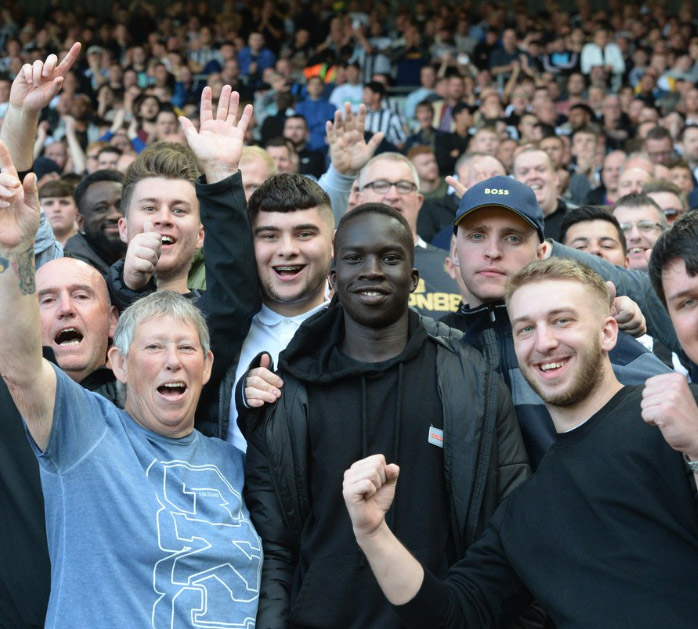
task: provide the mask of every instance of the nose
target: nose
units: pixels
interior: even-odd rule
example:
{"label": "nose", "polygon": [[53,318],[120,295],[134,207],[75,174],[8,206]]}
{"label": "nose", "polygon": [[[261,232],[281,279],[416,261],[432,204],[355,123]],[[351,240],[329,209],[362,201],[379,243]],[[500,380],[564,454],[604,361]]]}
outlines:
{"label": "nose", "polygon": [[110,204],[108,209],[107,220],[116,221],[123,216],[121,212],[116,204]]}
{"label": "nose", "polygon": [[636,242],[636,241],[640,240],[641,234],[636,224],[632,224],[629,230],[627,230],[625,234],[628,241],[632,241]]}
{"label": "nose", "polygon": [[488,238],[485,251],[485,256],[489,259],[498,259],[502,257],[502,253],[501,248],[499,241],[495,238]]}
{"label": "nose", "polygon": [[359,277],[363,279],[366,278],[370,279],[380,277],[382,277],[383,273],[378,256],[366,256],[360,270]]}
{"label": "nose", "polygon": [[169,210],[165,207],[160,207],[154,214],[151,219],[155,226],[172,225],[172,221],[171,216]]}
{"label": "nose", "polygon": [[384,195],[384,199],[394,201],[399,199],[400,197],[397,187],[397,185],[393,183],[390,186],[388,190]]}
{"label": "nose", "polygon": [[59,298],[57,312],[57,316],[62,319],[62,318],[73,317],[75,314],[75,309],[73,299],[68,295],[64,295]]}
{"label": "nose", "polygon": [[284,257],[293,257],[299,254],[298,244],[295,238],[290,234],[284,234],[279,241],[278,254]]}
{"label": "nose", "polygon": [[558,346],[558,342],[551,328],[547,325],[540,325],[536,327],[535,347],[537,352],[544,355],[548,353]]}
{"label": "nose", "polygon": [[181,362],[178,348],[175,343],[170,343],[166,346],[165,361],[165,365],[168,370],[173,371],[178,370],[181,366]]}

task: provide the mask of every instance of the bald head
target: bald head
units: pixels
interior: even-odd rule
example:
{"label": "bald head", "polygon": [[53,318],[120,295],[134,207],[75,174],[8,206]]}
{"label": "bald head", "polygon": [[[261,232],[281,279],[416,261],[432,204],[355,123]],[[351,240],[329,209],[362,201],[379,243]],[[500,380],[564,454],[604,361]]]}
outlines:
{"label": "bald head", "polygon": [[84,262],[70,258],[59,258],[44,265],[36,272],[36,284],[39,301],[42,336],[42,343],[53,350],[58,364],[72,379],[79,382],[100,367],[105,366],[108,341],[114,331],[117,318],[115,309],[111,306],[105,281],[98,271]]}

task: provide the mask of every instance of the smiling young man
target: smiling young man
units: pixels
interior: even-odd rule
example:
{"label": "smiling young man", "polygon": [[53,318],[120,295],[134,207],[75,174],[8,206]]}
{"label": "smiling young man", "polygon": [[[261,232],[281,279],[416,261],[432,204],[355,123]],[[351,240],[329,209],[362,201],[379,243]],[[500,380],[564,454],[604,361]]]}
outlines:
{"label": "smiling young man", "polygon": [[415,249],[415,264],[420,273],[418,286],[410,298],[410,305],[424,316],[438,318],[457,309],[460,299],[457,287],[445,269],[445,251],[428,244],[417,233],[418,218],[425,198],[420,191],[420,180],[415,166],[403,155],[396,153],[382,153],[368,161],[359,174],[360,202],[365,203],[383,203],[394,208],[404,216],[412,231]]}
{"label": "smiling young man", "polygon": [[[617,336],[617,324],[610,315],[607,289],[601,277],[583,265],[571,261],[554,259],[532,263],[512,278],[507,288],[507,300],[519,364],[528,381],[544,400],[560,436],[531,479],[511,494],[493,517],[488,529],[442,582],[421,565],[398,540],[386,518],[407,466],[397,466],[390,455],[379,454],[357,461],[344,475],[344,495],[355,536],[381,587],[406,627],[436,627],[493,626],[503,609],[517,609],[528,593],[540,601],[558,628],[631,626],[649,629],[668,621],[673,626],[691,627],[698,612],[698,603],[686,583],[691,582],[698,556],[698,519],[694,478],[683,459],[683,453],[696,454],[696,427],[670,420],[668,412],[655,400],[648,406],[645,387],[623,387],[616,378],[609,357]],[[695,391],[688,392],[694,406]]]}
{"label": "smiling young man", "polygon": [[513,174],[516,180],[521,182],[533,190],[544,217],[544,232],[546,237],[558,239],[560,224],[567,210],[567,204],[557,196],[559,179],[551,160],[547,153],[541,149],[535,148],[526,148],[515,156],[513,164]]}
{"label": "smiling young man", "polygon": [[[334,218],[328,195],[314,182],[299,174],[277,174],[264,181],[249,199],[248,211],[254,239],[254,254],[262,301],[262,308],[253,318],[237,364],[227,374],[220,393],[221,405],[218,434],[244,451],[246,442],[238,426],[234,387],[247,371],[254,358],[261,352],[269,354],[272,363],[276,363],[280,352],[285,348],[303,322],[328,304],[328,277],[331,265]],[[273,375],[269,374],[271,380],[281,385]]]}
{"label": "smiling young man", "polygon": [[627,243],[627,265],[630,269],[647,271],[647,251],[651,249],[661,234],[667,227],[667,220],[659,205],[646,194],[630,194],[619,198],[613,209],[613,215],[618,221],[625,235]]}
{"label": "smiling young man", "polygon": [[81,230],[66,242],[65,250],[73,256],[92,265],[106,278],[110,265],[123,257],[127,249],[119,236],[118,222],[121,217],[121,198],[123,174],[114,170],[98,170],[84,178],[76,188],[74,194],[75,202],[82,220]]}
{"label": "smiling young man", "polygon": [[[26,427],[41,469],[52,570],[52,588],[46,626],[94,627],[96,617],[105,626],[139,625],[170,626],[172,622],[193,626],[234,621],[242,626],[254,622],[262,552],[242,499],[242,456],[221,440],[207,439],[193,429],[194,413],[202,386],[210,376],[212,359],[205,322],[197,309],[175,293],[164,291],[143,299],[123,315],[108,356],[117,378],[125,386],[126,412],[101,396],[86,390],[42,357],[41,320],[33,258],[34,240],[39,221],[39,206],[34,175],[28,175],[21,184],[5,147],[0,142],[0,167],[11,194],[0,216],[0,320],[16,332],[0,349],[1,370]],[[78,273],[69,295],[58,292],[65,314],[73,301],[89,300],[91,281]],[[67,332],[80,333],[80,323],[71,320],[67,328],[57,329],[54,341],[68,354],[78,338],[62,343]],[[51,278],[47,278],[41,297],[44,308],[52,306]]]}
{"label": "smiling young man", "polygon": [[279,373],[284,382],[279,401],[260,410],[239,410],[249,445],[246,468],[246,498],[264,544],[263,590],[257,624],[266,627],[311,626],[396,628],[403,625],[386,604],[357,548],[338,490],[344,469],[356,459],[383,449],[405,463],[405,487],[389,517],[403,534],[408,547],[440,574],[475,540],[495,505],[529,473],[523,446],[507,391],[493,370],[488,369],[478,352],[461,344],[459,333],[419,316],[407,306],[418,282],[411,226],[399,212],[383,204],[371,203],[358,206],[341,220],[334,239],[335,267],[331,277],[338,301],[305,322],[279,357]]}
{"label": "smiling young man", "polygon": [[676,221],[669,230],[665,231],[655,243],[649,265],[649,275],[655,290],[667,309],[682,348],[692,363],[689,370],[694,383],[698,377],[698,297],[698,214],[691,212]]}
{"label": "smiling young man", "polygon": [[[544,218],[534,191],[522,183],[507,177],[497,176],[471,186],[463,196],[454,223],[456,239],[455,260],[469,295],[469,303],[449,319],[449,324],[463,331],[465,341],[483,350],[487,354],[498,351],[498,370],[510,388],[531,463],[534,468],[555,439],[555,429],[541,400],[524,380],[515,355],[511,335],[511,329],[504,302],[504,289],[509,278],[535,259],[543,256],[546,248],[544,241]],[[668,371],[663,364],[627,334],[621,334],[611,360],[623,384],[640,384],[648,376]],[[537,151],[529,155],[541,154],[547,159],[547,154]]]}

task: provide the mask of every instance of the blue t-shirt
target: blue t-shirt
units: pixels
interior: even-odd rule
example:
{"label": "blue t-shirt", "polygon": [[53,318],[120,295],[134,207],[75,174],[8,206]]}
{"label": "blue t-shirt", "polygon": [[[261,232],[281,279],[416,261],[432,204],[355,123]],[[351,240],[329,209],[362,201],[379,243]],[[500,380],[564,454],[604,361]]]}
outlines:
{"label": "blue t-shirt", "polygon": [[47,534],[52,565],[52,586],[46,626],[76,629],[102,627],[254,627],[261,575],[262,547],[242,498],[244,455],[225,441],[205,437],[196,431],[178,440],[148,431],[100,395],[84,390],[56,367],[57,387],[53,425],[48,445],[43,453],[32,443],[39,460],[46,507]]}

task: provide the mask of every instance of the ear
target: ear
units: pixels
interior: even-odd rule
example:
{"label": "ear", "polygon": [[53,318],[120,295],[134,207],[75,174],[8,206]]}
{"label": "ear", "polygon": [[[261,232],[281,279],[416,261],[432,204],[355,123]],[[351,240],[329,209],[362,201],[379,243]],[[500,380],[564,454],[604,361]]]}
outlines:
{"label": "ear", "polygon": [[122,216],[119,218],[118,223],[119,233],[121,241],[128,244],[128,223],[126,218]]}
{"label": "ear", "polygon": [[419,272],[417,268],[413,268],[411,272],[411,282],[410,293],[413,293],[417,288],[419,281]]}
{"label": "ear", "polygon": [[212,352],[210,350],[205,357],[204,362],[203,376],[202,383],[204,385],[209,381],[211,374],[214,357]]}
{"label": "ear", "polygon": [[541,243],[537,246],[536,255],[536,259],[543,260],[547,259],[551,256],[552,252],[552,244],[546,239]]}
{"label": "ear", "polygon": [[112,346],[108,351],[108,357],[109,363],[115,376],[119,382],[126,385],[127,379],[127,363],[126,359],[116,347]]}
{"label": "ear", "polygon": [[332,289],[336,291],[336,272],[335,270],[331,270],[329,274],[329,279]]}
{"label": "ear", "polygon": [[423,204],[424,199],[424,195],[420,193],[418,193],[418,199],[419,207],[420,211]]}
{"label": "ear", "polygon": [[115,306],[111,306],[109,313],[109,323],[108,336],[111,340],[113,337],[117,326],[118,320],[118,311]]}
{"label": "ear", "polygon": [[200,224],[199,229],[197,236],[196,247],[197,250],[202,248],[204,243],[205,234],[205,230],[202,224],[201,226]]}
{"label": "ear", "polygon": [[613,317],[608,317],[603,320],[601,335],[601,347],[604,352],[608,353],[616,346],[618,333],[618,325],[616,321]]}

